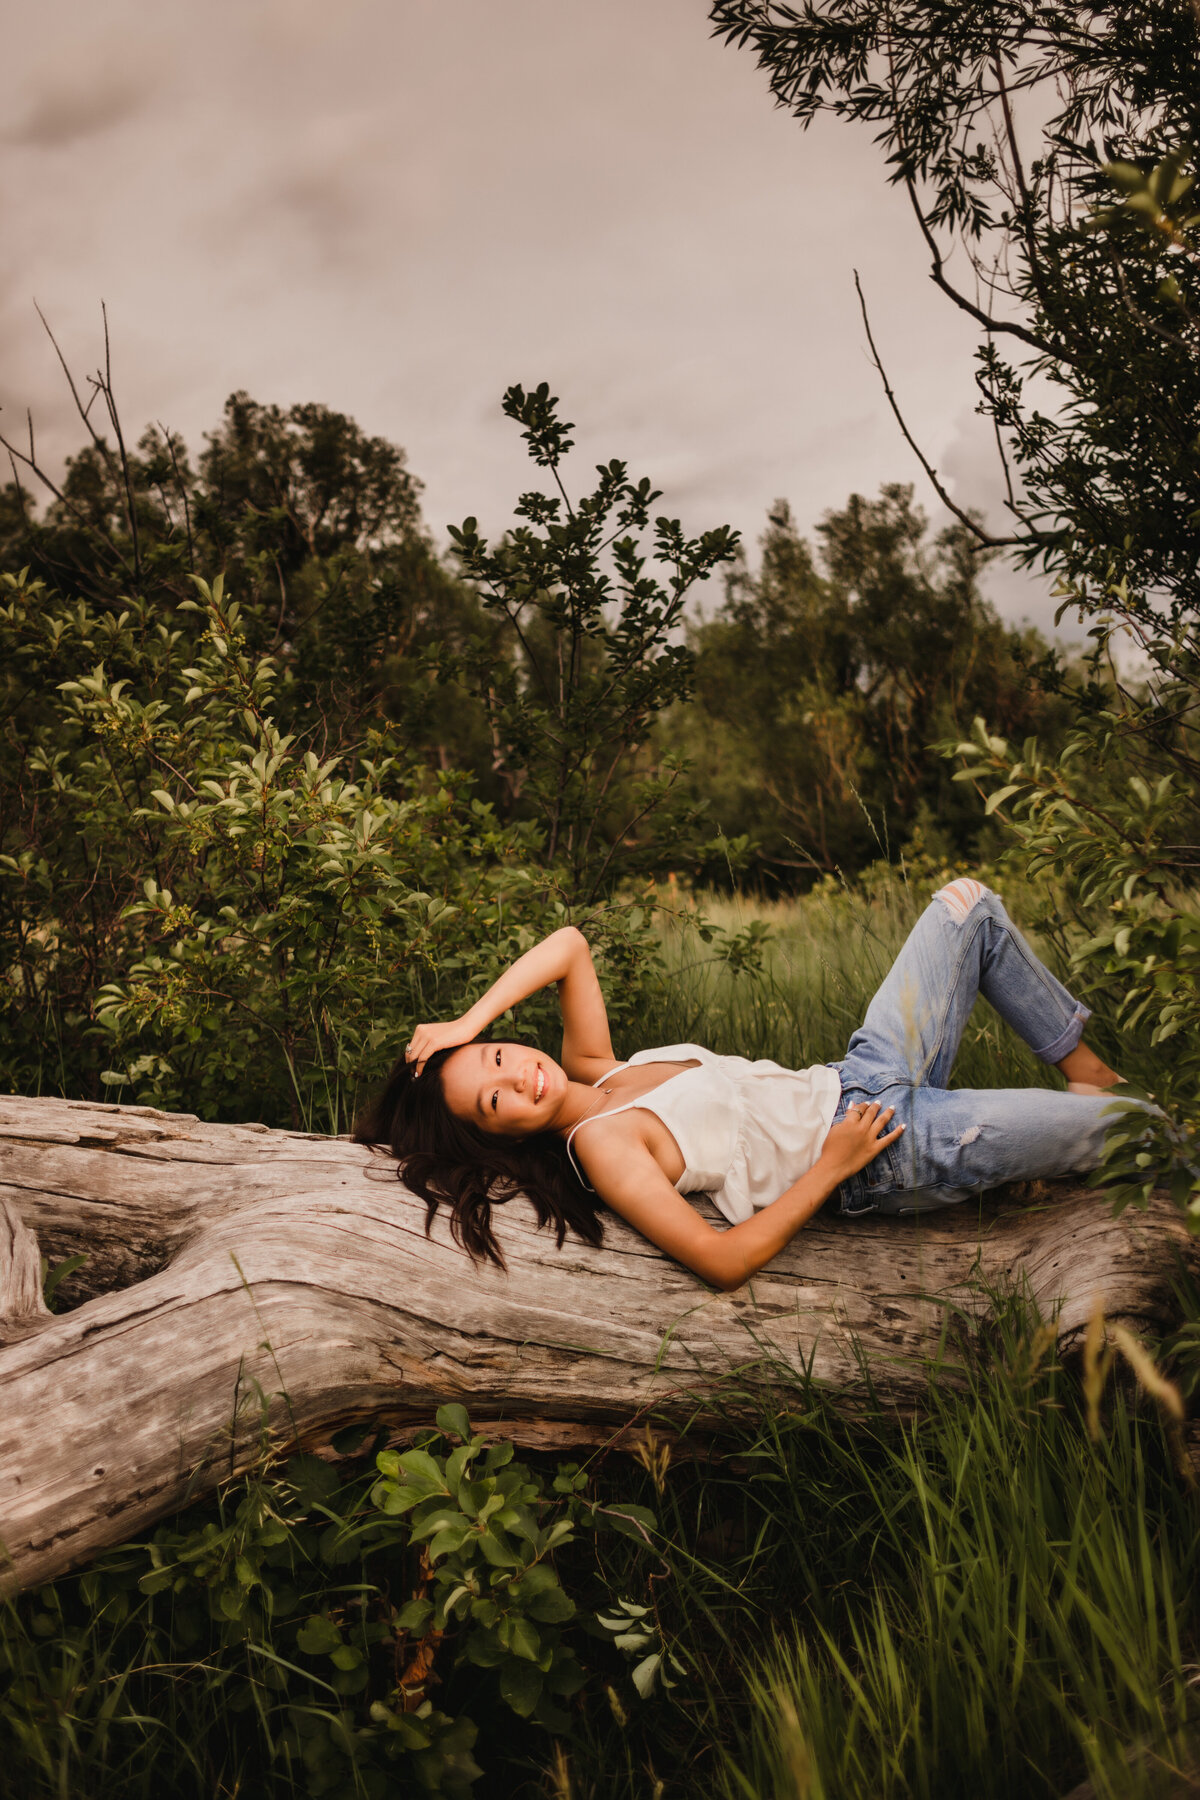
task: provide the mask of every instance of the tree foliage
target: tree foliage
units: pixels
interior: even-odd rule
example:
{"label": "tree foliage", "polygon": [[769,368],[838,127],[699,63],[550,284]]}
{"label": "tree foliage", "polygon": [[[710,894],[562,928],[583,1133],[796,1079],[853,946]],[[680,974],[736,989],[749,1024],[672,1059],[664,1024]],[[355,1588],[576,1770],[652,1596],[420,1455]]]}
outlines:
{"label": "tree foliage", "polygon": [[[341,1469],[313,1455],[281,1456],[266,1448],[262,1467],[229,1487],[214,1507],[196,1507],[156,1529],[150,1541],[104,1553],[85,1574],[40,1590],[0,1619],[0,1679],[5,1695],[0,1743],[26,1794],[61,1792],[65,1770],[98,1793],[214,1792],[228,1780],[255,1793],[345,1800],[410,1792],[439,1800],[467,1800],[483,1772],[474,1756],[480,1709],[494,1728],[488,1761],[519,1719],[556,1736],[571,1726],[565,1706],[584,1684],[586,1664],[622,1684],[620,1631],[567,1591],[614,1540],[625,1539],[623,1562],[640,1592],[647,1553],[660,1571],[655,1515],[643,1505],[601,1494],[576,1463],[559,1464],[552,1474],[514,1459],[513,1445],[474,1433],[462,1406],[446,1405],[410,1449],[379,1448],[388,1434],[367,1425],[338,1434]],[[55,1652],[61,1667],[79,1671],[63,1706],[47,1708],[47,1668]],[[648,1694],[655,1674],[642,1656],[631,1670],[635,1693]],[[643,1616],[650,1610],[606,1591],[591,1574],[598,1596]],[[206,1740],[188,1744],[181,1720],[204,1719]],[[147,1735],[148,1714],[161,1728]]]}
{"label": "tree foliage", "polygon": [[385,723],[439,768],[474,767],[486,772],[482,716],[464,691],[439,696],[426,658],[483,629],[479,610],[436,553],[421,523],[419,481],[408,471],[404,453],[386,439],[369,437],[348,416],[310,403],[283,409],[234,393],[196,460],[179,437],[154,425],[128,446],[109,381],[102,370],[92,381],[112,426],[105,436],[88,423],[91,438],[56,481],[37,459],[35,440],[21,454],[26,481],[39,483],[49,503],[39,512],[29,487],[15,480],[0,495],[0,566],[13,574],[24,568],[64,600],[85,599],[97,612],[120,611],[130,602],[166,609],[193,596],[193,578],[210,581],[220,574],[241,608],[242,627],[252,651],[270,655],[277,672],[274,707],[281,725],[311,732],[321,751],[342,750]]}
{"label": "tree foliage", "polygon": [[[44,517],[34,516],[23,487],[9,488],[2,561],[27,552],[36,562],[0,574],[0,645],[4,706],[0,745],[0,1052],[10,1086],[118,1096],[220,1116],[344,1124],[358,1084],[382,1071],[416,1020],[462,1001],[551,925],[613,888],[609,869],[632,820],[610,816],[632,755],[659,710],[686,685],[689,657],[674,635],[685,590],[730,550],[727,531],[690,545],[670,520],[657,523],[657,551],[672,564],[664,586],[646,577],[630,531],[646,523],[654,494],[608,464],[596,495],[558,522],[553,501],[520,503],[532,523],[495,551],[463,537],[464,560],[501,615],[500,626],[443,567],[421,532],[415,488],[399,452],[322,407],[267,408],[235,395],[193,474],[179,445],[151,432],[129,453],[112,403],[115,450],[100,436],[73,462]],[[597,949],[608,947],[616,1021],[652,962],[636,906],[617,904],[587,916]],[[556,469],[565,437],[544,391],[520,401],[538,454]],[[639,816],[653,812],[672,783],[648,781],[637,798]],[[223,569],[209,584],[196,570],[205,562]],[[494,781],[507,817],[485,796]],[[540,805],[519,805],[521,782]]]}
{"label": "tree foliage", "polygon": [[[978,561],[965,528],[955,524],[932,537],[908,487],[892,485],[871,502],[856,495],[819,525],[817,555],[799,534],[785,502],[772,511],[757,571],[742,566],[729,576],[722,608],[689,633],[696,660],[696,707],[669,715],[661,736],[692,759],[690,781],[727,834],[748,833],[756,879],[788,886],[813,871],[851,871],[918,838],[925,849],[956,858],[980,853],[983,814],[972,793],[965,798],[927,746],[987,707],[1008,732],[1059,732],[1064,703],[1031,689],[1026,665],[1048,649],[1036,633],[1003,627],[978,586]],[[713,879],[728,874],[714,862]]]}
{"label": "tree foliage", "polygon": [[[734,554],[737,535],[724,526],[688,540],[677,520],[656,516],[649,555],[642,543],[658,493],[647,478],[632,482],[622,461],[598,465],[594,491],[573,503],[560,475],[574,427],[561,418],[546,383],[532,393],[515,386],[505,396],[504,411],[519,423],[535,466],[548,472],[557,492],[526,491],[515,509],[521,522],[497,545],[489,546],[471,517],[451,533],[455,555],[488,612],[499,618],[518,648],[512,660],[497,659],[488,639],[476,639],[466,657],[447,665],[461,671],[485,706],[500,771],[542,826],[547,856],[563,863],[571,890],[589,898],[635,868],[658,865],[695,832],[695,816],[671,817],[665,810],[679,773],[672,765],[630,783],[630,762],[660,712],[691,697],[692,658],[682,638],[684,607],[689,591]],[[652,814],[656,831],[634,836]]]}
{"label": "tree foliage", "polygon": [[[1128,233],[1122,241],[1087,230],[1087,215],[1109,195],[1104,165],[1120,162],[1143,175],[1167,160],[1174,166],[1200,134],[1200,16],[1181,0],[1120,0],[1099,10],[1064,1],[984,0],[965,7],[938,0],[901,0],[882,8],[863,0],[816,0],[800,9],[763,0],[714,0],[709,12],[718,35],[755,53],[777,101],[806,125],[823,113],[869,126],[887,154],[890,180],[907,191],[938,289],[982,328],[977,373],[981,407],[995,419],[1009,455],[1011,534],[1005,541],[1025,559],[1085,573],[1104,590],[1112,572],[1133,594],[1165,590],[1175,605],[1194,609],[1199,594],[1189,514],[1200,502],[1195,423],[1200,399],[1192,303],[1182,269],[1164,286],[1164,261],[1182,262],[1168,235]],[[1052,411],[1038,404],[1030,383],[1041,376],[1058,392]],[[971,274],[955,278],[952,254]]]}

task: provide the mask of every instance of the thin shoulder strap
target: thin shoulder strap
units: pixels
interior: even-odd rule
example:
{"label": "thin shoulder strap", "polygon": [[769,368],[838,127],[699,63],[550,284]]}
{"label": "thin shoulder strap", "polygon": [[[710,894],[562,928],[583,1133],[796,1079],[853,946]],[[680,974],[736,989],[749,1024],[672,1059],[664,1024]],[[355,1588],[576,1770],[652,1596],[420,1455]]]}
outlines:
{"label": "thin shoulder strap", "polygon": [[[594,1118],[612,1116],[635,1105],[637,1101],[630,1101],[616,1108],[608,1109],[601,1113],[596,1113],[580,1121],[573,1127],[566,1140],[566,1148],[569,1159],[581,1183],[591,1191],[595,1191],[583,1173],[571,1147],[572,1140],[582,1124],[587,1123]],[[602,1083],[621,1070],[632,1065],[627,1060],[617,1063],[593,1082],[593,1087],[599,1087]]]}
{"label": "thin shoulder strap", "polygon": [[571,1129],[566,1140],[566,1148],[569,1159],[581,1183],[591,1191],[595,1191],[583,1172],[571,1147],[573,1139],[582,1125],[602,1118],[615,1116],[619,1113],[644,1104],[645,1096],[640,1096],[615,1108],[603,1110],[582,1119]]}

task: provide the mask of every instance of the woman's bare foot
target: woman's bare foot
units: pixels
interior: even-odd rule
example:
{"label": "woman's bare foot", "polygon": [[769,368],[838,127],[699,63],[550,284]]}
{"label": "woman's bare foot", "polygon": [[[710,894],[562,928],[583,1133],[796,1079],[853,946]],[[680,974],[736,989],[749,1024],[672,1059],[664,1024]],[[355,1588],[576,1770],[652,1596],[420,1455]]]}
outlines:
{"label": "woman's bare foot", "polygon": [[1121,1083],[1123,1078],[1106,1064],[1089,1048],[1082,1042],[1055,1066],[1067,1079],[1068,1092],[1085,1095],[1097,1095],[1108,1091]]}

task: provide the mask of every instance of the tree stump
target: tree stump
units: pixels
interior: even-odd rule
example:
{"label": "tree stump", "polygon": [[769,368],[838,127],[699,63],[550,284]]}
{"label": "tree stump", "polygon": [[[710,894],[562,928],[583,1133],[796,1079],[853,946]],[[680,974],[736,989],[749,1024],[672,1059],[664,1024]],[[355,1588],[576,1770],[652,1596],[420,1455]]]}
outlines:
{"label": "tree stump", "polygon": [[[0,1527],[10,1587],[52,1579],[256,1462],[266,1441],[323,1445],[339,1427],[379,1417],[400,1428],[426,1422],[449,1399],[518,1443],[551,1447],[602,1442],[639,1415],[694,1420],[714,1382],[732,1373],[804,1385],[809,1377],[852,1405],[872,1391],[903,1408],[916,1401],[950,1320],[974,1330],[1015,1276],[1068,1341],[1080,1333],[1096,1305],[1136,1329],[1156,1331],[1171,1321],[1171,1279],[1198,1255],[1179,1215],[1165,1199],[1118,1219],[1086,1188],[1060,1184],[1037,1197],[999,1196],[914,1220],[818,1216],[764,1272],[735,1294],[715,1293],[613,1217],[600,1250],[569,1239],[560,1252],[521,1198],[497,1212],[508,1272],[469,1263],[440,1215],[426,1238],[424,1206],[397,1181],[393,1162],[342,1140],[257,1127],[204,1124],[187,1115],[49,1099],[0,1099]],[[39,1251],[53,1263],[81,1250],[89,1260],[59,1291],[83,1302],[55,1317],[41,1303]]]}

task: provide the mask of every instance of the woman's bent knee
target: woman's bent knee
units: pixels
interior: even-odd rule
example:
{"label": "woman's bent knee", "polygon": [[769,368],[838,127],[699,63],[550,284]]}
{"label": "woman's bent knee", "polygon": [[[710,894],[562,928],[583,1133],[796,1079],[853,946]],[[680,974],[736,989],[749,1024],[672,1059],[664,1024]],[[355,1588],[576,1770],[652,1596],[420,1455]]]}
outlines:
{"label": "woman's bent knee", "polygon": [[933,899],[942,902],[957,923],[965,922],[973,909],[986,899],[992,896],[992,891],[982,882],[970,877],[960,877],[945,885],[934,894]]}

